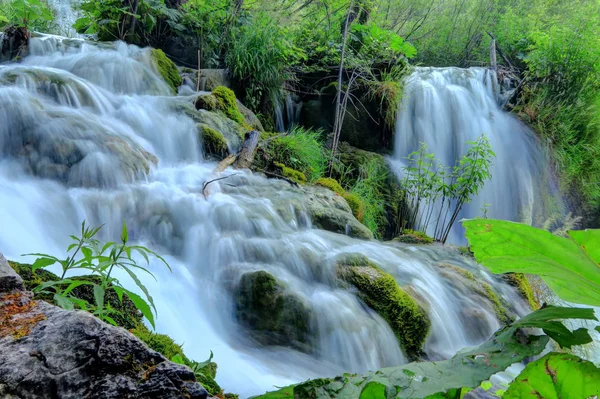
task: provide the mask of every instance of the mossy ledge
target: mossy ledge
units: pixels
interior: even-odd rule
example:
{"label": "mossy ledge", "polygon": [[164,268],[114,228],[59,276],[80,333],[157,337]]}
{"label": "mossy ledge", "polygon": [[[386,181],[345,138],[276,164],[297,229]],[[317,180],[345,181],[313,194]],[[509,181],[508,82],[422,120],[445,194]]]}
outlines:
{"label": "mossy ledge", "polygon": [[426,245],[434,243],[434,239],[426,234],[420,231],[410,230],[404,230],[401,234],[393,239],[393,241],[402,243],[411,244],[415,244]]}
{"label": "mossy ledge", "polygon": [[540,303],[537,301],[530,283],[526,275],[522,273],[509,273],[504,275],[503,274],[503,279],[511,285],[516,288],[518,292],[528,303],[532,310],[536,310],[540,308]]}
{"label": "mossy ledge", "polygon": [[354,286],[358,291],[359,297],[371,308],[387,321],[407,355],[412,360],[418,359],[422,354],[422,349],[430,328],[430,322],[428,316],[412,297],[399,287],[393,276],[387,273],[365,256],[360,254],[346,254],[339,257],[336,261],[336,273],[340,279]]}
{"label": "mossy ledge", "polygon": [[282,176],[290,179],[300,184],[306,184],[306,178],[305,174],[301,172],[291,168],[281,163],[274,162],[274,166],[278,168]]}
{"label": "mossy ledge", "polygon": [[356,195],[348,192],[340,185],[338,181],[332,178],[320,178],[313,184],[327,188],[343,197],[351,208],[353,214],[359,222],[363,223],[365,214],[365,205],[363,201]]}
{"label": "mossy ledge", "polygon": [[198,127],[202,140],[204,153],[205,155],[214,156],[220,159],[225,158],[229,152],[228,143],[224,136],[219,132],[212,128],[202,124],[199,124]]}
{"label": "mossy ledge", "polygon": [[182,83],[181,75],[180,77],[177,67],[174,62],[170,60],[162,50],[158,49],[151,49],[151,56],[154,62],[158,72],[165,81],[172,89],[173,93],[177,93],[178,88]]}

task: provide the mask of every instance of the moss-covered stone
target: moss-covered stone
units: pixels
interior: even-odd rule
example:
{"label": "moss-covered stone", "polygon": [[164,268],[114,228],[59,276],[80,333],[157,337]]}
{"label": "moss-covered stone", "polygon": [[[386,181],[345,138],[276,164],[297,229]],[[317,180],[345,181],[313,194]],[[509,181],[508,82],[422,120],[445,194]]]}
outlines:
{"label": "moss-covered stone", "polygon": [[275,345],[290,346],[306,352],[311,350],[311,340],[310,327],[311,311],[301,298],[287,291],[284,285],[268,272],[262,271],[244,273],[235,292],[236,316],[240,323],[247,327],[253,338],[264,345]]}
{"label": "moss-covered stone", "polygon": [[158,72],[169,86],[171,87],[174,93],[176,93],[178,88],[182,83],[182,79],[174,62],[170,60],[162,50],[158,49],[151,49],[151,56],[154,62]]}
{"label": "moss-covered stone", "polygon": [[274,162],[274,164],[279,170],[282,176],[286,177],[300,184],[305,184],[306,182],[306,176],[301,172],[294,169],[288,167],[283,164],[276,162]]}
{"label": "moss-covered stone", "polygon": [[237,102],[234,92],[230,89],[224,86],[220,86],[215,88],[212,93],[215,97],[218,105],[218,109],[224,113],[228,117],[241,125],[245,125],[245,120],[238,107]]}
{"label": "moss-covered stone", "polygon": [[204,154],[210,156],[214,156],[220,159],[225,158],[229,153],[227,140],[225,138],[221,133],[212,128],[205,125],[199,124],[198,127],[201,137],[203,145]]}
{"label": "moss-covered stone", "polygon": [[195,105],[196,109],[203,109],[209,111],[219,111],[219,105],[216,97],[212,94],[202,94],[197,97],[195,101]]}
{"label": "moss-covered stone", "polygon": [[456,247],[457,251],[463,255],[467,257],[474,258],[474,254],[471,251],[469,247],[465,246],[458,246],[460,247]]}
{"label": "moss-covered stone", "polygon": [[338,181],[332,178],[318,178],[320,179],[316,180],[314,184],[320,186],[325,187],[335,192],[340,195],[344,194],[346,192],[345,191],[339,183]]}
{"label": "moss-covered stone", "polygon": [[356,195],[352,193],[346,192],[341,195],[346,201],[350,207],[354,216],[355,216],[358,221],[362,223],[364,220],[365,210],[365,206],[362,200]]}
{"label": "moss-covered stone", "polygon": [[346,254],[336,260],[336,271],[339,278],[351,284],[358,290],[360,298],[389,324],[409,358],[416,359],[422,354],[422,348],[429,332],[430,322],[426,314],[412,297],[399,287],[394,277],[384,271],[363,255],[357,254]]}
{"label": "moss-covered stone", "polygon": [[19,274],[24,281],[25,286],[27,290],[31,291],[37,286],[45,282],[50,281],[56,281],[60,279],[60,277],[51,272],[43,269],[37,269],[34,273],[32,270],[32,265],[19,263],[18,262],[8,261],[9,265]]}
{"label": "moss-covered stone", "polygon": [[504,325],[508,325],[512,323],[514,319],[507,310],[496,293],[490,285],[486,283],[481,283],[481,287],[484,289],[485,295],[492,304],[497,317],[500,322]]}
{"label": "moss-covered stone", "polygon": [[426,234],[420,231],[408,230],[404,230],[401,235],[394,238],[393,241],[410,244],[425,244],[423,245],[431,244],[435,241],[430,237]]}
{"label": "moss-covered stone", "polygon": [[526,275],[522,273],[509,273],[502,276],[508,283],[516,288],[519,293],[528,303],[532,310],[537,310],[540,306],[539,302],[537,301],[530,283]]}

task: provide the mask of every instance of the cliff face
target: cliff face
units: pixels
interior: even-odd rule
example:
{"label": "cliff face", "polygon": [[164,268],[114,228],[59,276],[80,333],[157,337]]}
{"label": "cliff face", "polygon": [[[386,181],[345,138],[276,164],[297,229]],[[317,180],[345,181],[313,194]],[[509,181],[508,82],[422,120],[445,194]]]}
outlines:
{"label": "cliff face", "polygon": [[206,399],[207,392],[195,379],[193,372],[187,367],[170,362],[160,354],[152,350],[125,329],[108,325],[85,311],[67,311],[42,301],[32,300],[32,294],[24,289],[22,280],[10,267],[0,253],[0,397],[18,399],[47,397],[60,398],[185,398]]}

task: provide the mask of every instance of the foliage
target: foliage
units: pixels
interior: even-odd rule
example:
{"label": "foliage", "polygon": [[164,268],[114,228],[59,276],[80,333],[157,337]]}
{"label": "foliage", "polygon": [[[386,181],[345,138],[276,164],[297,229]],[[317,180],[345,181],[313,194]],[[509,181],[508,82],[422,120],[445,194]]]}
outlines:
{"label": "foliage", "polygon": [[[483,135],[476,141],[466,142],[471,146],[467,152],[451,169],[437,161],[433,153],[427,153],[427,147],[423,142],[419,150],[410,154],[407,158],[407,164],[403,169],[403,179],[401,184],[407,195],[411,210],[411,214],[406,217],[406,225],[426,233],[432,223],[435,222],[434,237],[437,241],[445,242],[464,204],[470,202],[473,197],[477,195],[487,180],[491,178],[490,166],[495,155],[487,138]],[[438,216],[432,220],[436,211]]]}
{"label": "foliage", "polygon": [[[32,264],[32,271],[55,264],[59,264],[63,270],[59,280],[45,282],[33,289],[35,293],[50,295],[57,304],[66,309],[72,309],[78,307],[84,310],[88,310],[101,319],[114,325],[118,324],[112,317],[117,311],[105,299],[107,290],[115,290],[121,303],[124,295],[132,301],[135,306],[154,327],[154,315],[152,311],[156,312],[152,297],[136,275],[135,271],[140,270],[154,277],[152,273],[144,266],[138,265],[131,252],[140,254],[149,266],[149,255],[156,257],[170,269],[167,263],[161,256],[142,246],[127,246],[129,239],[127,225],[123,223],[121,242],[109,242],[102,244],[94,238],[102,226],[95,228],[87,227],[84,220],[81,227],[81,237],[71,236],[73,243],[67,248],[67,253],[71,253],[65,260],[47,254],[29,254],[40,257]],[[115,268],[126,272],[144,294],[145,298],[124,288],[120,281],[110,275]],[[92,285],[94,302],[93,304],[74,295],[74,290],[83,285]],[[88,279],[73,279],[65,277],[67,273],[75,270],[83,270],[101,279],[98,284]]]}
{"label": "foliage", "polygon": [[250,20],[248,24],[232,29],[227,53],[225,57],[225,63],[229,68],[237,90],[242,96],[242,102],[256,113],[265,109],[281,89],[286,81],[293,78],[288,68],[304,57],[301,50],[293,45],[285,28],[276,24],[273,20],[262,15],[258,15]]}
{"label": "foliage", "polygon": [[159,48],[175,29],[181,28],[180,21],[182,15],[179,11],[167,7],[164,0],[140,0],[124,3],[119,0],[84,0],[80,6],[83,17],[79,18],[73,26],[78,33],[96,36],[100,40],[104,41],[117,40],[123,40],[137,44],[149,44]]}
{"label": "foliage", "polygon": [[[529,322],[502,328],[489,340],[476,348],[462,351],[449,360],[434,362],[417,362],[397,367],[392,367],[362,375],[348,374],[332,379],[323,379],[308,381],[293,387],[294,396],[300,398],[328,399],[333,398],[358,398],[375,384],[383,385],[386,396],[398,398],[410,398],[441,397],[460,398],[460,390],[466,387],[475,388],[488,379],[492,374],[505,369],[512,364],[541,353],[548,342],[548,336],[526,335],[521,328],[530,325]],[[582,317],[589,319],[594,317],[592,309],[548,308],[552,310],[540,315],[536,315],[539,311],[533,313],[530,319],[539,321],[539,326],[553,325],[555,319],[566,319]],[[277,396],[271,393],[270,399],[283,398],[287,396]]]}
{"label": "foliage", "polygon": [[561,353],[550,353],[529,364],[510,386],[502,398],[507,399],[542,398],[561,398],[565,399],[588,398],[596,397],[600,391],[600,370],[591,363],[569,354]]}
{"label": "foliage", "polygon": [[560,298],[567,301],[595,306],[600,306],[600,269],[598,265],[600,258],[600,230],[569,231],[569,238],[558,237],[549,232],[526,225],[512,222],[484,219],[475,219],[463,222],[471,250],[478,261],[495,273],[519,272],[539,275]]}
{"label": "foliage", "polygon": [[361,222],[371,230],[376,238],[380,238],[383,234],[381,230],[386,224],[385,199],[382,194],[386,185],[388,169],[377,160],[371,160],[366,164],[361,166],[359,172],[359,176],[353,185],[349,188],[348,192],[358,198],[363,205],[364,211],[364,215]]}
{"label": "foliage", "polygon": [[54,30],[54,26],[53,21],[54,17],[53,13],[45,0],[10,0],[10,1],[0,1],[0,29],[8,26],[21,27],[33,30],[48,32]]}
{"label": "foliage", "polygon": [[393,65],[389,71],[381,71],[379,79],[375,78],[365,82],[367,89],[367,97],[371,100],[376,101],[379,105],[379,115],[383,118],[384,126],[388,129],[393,130],[395,126],[397,113],[402,99],[402,82],[409,70],[405,64]]}
{"label": "foliage", "polygon": [[281,135],[267,141],[264,145],[264,149],[272,158],[273,162],[278,162],[303,173],[307,181],[311,182],[316,180],[323,176],[326,166],[325,150],[322,143],[321,132],[302,128],[296,127],[287,134]]}

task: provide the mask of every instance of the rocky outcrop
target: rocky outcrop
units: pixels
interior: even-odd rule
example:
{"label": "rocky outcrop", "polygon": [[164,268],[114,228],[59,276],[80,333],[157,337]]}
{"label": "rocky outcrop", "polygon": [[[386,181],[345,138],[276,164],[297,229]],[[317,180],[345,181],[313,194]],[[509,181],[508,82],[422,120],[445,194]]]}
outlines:
{"label": "rocky outcrop", "polygon": [[302,187],[305,195],[305,204],[307,212],[315,226],[322,229],[342,234],[346,234],[352,237],[364,239],[373,239],[373,233],[365,226],[359,222],[353,214],[352,210],[345,199],[336,193],[326,188],[318,186]]}
{"label": "rocky outcrop", "polygon": [[359,254],[344,254],[336,260],[336,271],[338,278],[352,285],[357,289],[359,297],[385,320],[394,332],[405,352],[412,360],[420,356],[430,328],[430,322],[426,313],[406,291],[399,287],[394,277],[369,260],[366,256]]}
{"label": "rocky outcrop", "polygon": [[236,315],[241,324],[245,325],[252,337],[262,344],[289,346],[306,352],[310,351],[310,309],[301,298],[287,291],[284,285],[272,275],[264,271],[257,271],[244,274],[241,278],[234,295],[236,306]]}
{"label": "rocky outcrop", "polygon": [[125,329],[108,325],[85,311],[67,311],[43,301],[32,300],[32,293],[23,290],[23,281],[10,267],[0,254],[0,397],[25,399],[45,397],[62,398],[190,398],[205,399],[208,395],[205,389],[195,381],[194,373],[187,367],[170,362],[160,354],[150,349]]}

